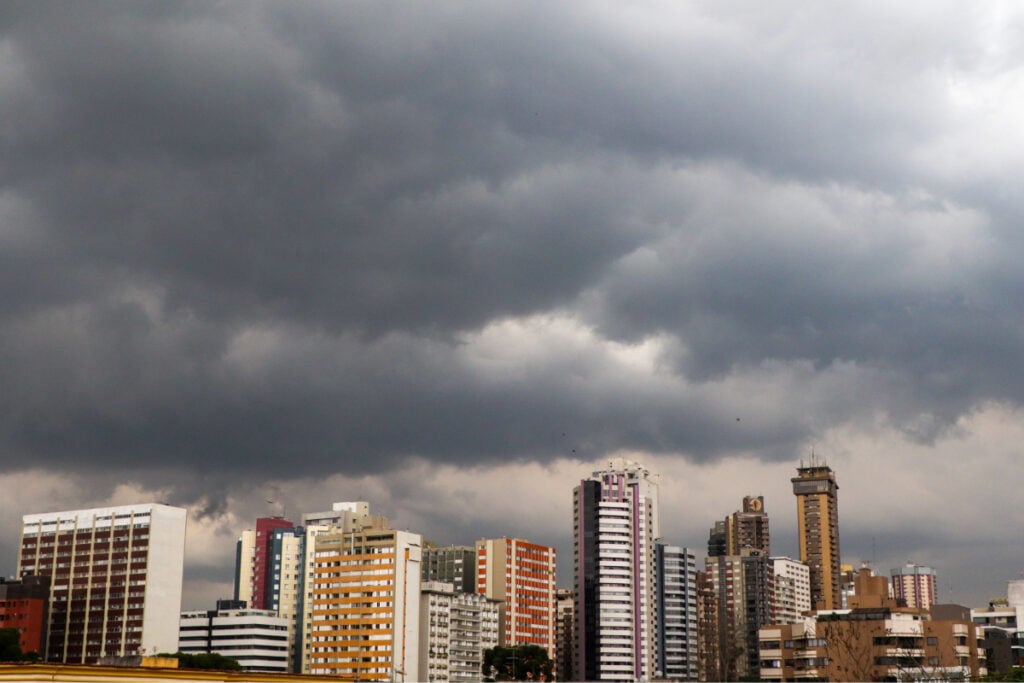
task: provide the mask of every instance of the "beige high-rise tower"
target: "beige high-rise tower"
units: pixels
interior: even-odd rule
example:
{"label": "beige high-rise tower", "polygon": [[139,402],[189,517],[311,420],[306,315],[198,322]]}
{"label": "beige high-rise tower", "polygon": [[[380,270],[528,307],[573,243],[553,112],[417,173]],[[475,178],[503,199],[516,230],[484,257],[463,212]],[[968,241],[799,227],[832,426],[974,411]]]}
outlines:
{"label": "beige high-rise tower", "polygon": [[800,559],[809,566],[812,609],[838,609],[842,607],[837,493],[839,488],[834,473],[828,465],[818,461],[812,453],[811,460],[806,466],[801,462],[797,477],[791,479],[797,502],[797,513]]}

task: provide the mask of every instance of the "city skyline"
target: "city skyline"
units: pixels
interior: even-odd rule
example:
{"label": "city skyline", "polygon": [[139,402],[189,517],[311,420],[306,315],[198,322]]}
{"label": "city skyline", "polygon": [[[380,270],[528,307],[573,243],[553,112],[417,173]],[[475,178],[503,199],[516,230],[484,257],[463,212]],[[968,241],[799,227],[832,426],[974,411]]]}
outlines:
{"label": "city skyline", "polygon": [[982,607],[1024,569],[1024,554],[1004,538],[1024,517],[1018,508],[1024,438],[1024,293],[1020,132],[1024,9],[997,3],[885,6],[692,2],[562,3],[302,3],[4,3],[0,13],[0,452],[0,553],[15,572],[19,520],[25,513],[161,501],[190,511],[183,609],[206,609],[230,594],[234,541],[257,517],[328,508],[334,500],[366,500],[396,525],[444,545],[512,535],[557,548],[562,577],[571,574],[572,486],[614,457],[628,457],[660,475],[662,535],[671,544],[701,550],[709,527],[746,495],[761,496],[772,521],[773,554],[798,555],[791,481],[798,462],[818,453],[839,477],[842,562],[870,561],[882,575],[910,561],[936,569],[938,599]]}

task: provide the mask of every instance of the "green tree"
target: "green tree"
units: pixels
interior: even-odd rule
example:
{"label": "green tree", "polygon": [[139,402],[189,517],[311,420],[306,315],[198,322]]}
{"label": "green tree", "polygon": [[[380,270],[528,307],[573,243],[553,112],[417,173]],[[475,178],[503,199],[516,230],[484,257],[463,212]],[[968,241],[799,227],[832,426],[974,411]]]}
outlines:
{"label": "green tree", "polygon": [[178,659],[180,669],[200,669],[230,671],[240,671],[242,668],[238,661],[217,653],[207,653],[195,654],[179,652],[173,653],[159,653],[158,657],[169,657]]}
{"label": "green tree", "polygon": [[0,631],[0,661],[7,662],[23,661],[25,658],[20,646],[20,635],[18,629],[14,628],[2,628]]}
{"label": "green tree", "polygon": [[536,645],[520,645],[509,647],[498,646],[484,651],[482,672],[486,680],[505,681],[553,681],[553,663],[544,648]]}

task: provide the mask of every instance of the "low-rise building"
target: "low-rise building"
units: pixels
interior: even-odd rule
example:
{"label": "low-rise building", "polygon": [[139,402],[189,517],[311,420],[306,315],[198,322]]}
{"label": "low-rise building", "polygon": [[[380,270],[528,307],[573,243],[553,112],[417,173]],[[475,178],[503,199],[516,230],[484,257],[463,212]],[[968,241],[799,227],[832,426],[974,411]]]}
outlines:
{"label": "low-rise building", "polygon": [[888,594],[888,582],[885,577],[873,576],[869,570],[862,569],[857,578],[856,594],[849,599],[850,609],[824,610],[811,614],[802,623],[770,625],[759,631],[760,676],[765,681],[821,680],[840,681],[891,680],[972,680],[987,673],[985,652],[979,640],[980,630],[973,623],[963,620],[932,620],[927,610],[901,607]]}
{"label": "low-rise building", "polygon": [[280,616],[273,610],[247,609],[244,602],[232,601],[218,601],[216,610],[204,611],[181,612],[178,650],[184,653],[191,654],[217,653],[238,661],[244,671],[287,672],[289,648],[288,633],[288,619]]}
{"label": "low-rise building", "polygon": [[27,575],[20,580],[0,578],[0,628],[16,628],[20,634],[19,644],[23,653],[44,654],[50,587],[50,576]]}
{"label": "low-rise building", "polygon": [[981,628],[985,638],[990,670],[994,672],[1003,672],[1015,667],[1024,667],[1024,578],[1008,581],[1007,596],[993,599],[986,608],[971,609],[971,620]]}

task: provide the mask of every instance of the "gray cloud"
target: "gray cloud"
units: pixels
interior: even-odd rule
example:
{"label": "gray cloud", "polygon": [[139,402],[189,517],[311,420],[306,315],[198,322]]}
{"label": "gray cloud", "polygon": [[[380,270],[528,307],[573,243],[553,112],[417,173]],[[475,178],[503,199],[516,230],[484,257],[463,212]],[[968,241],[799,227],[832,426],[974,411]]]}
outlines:
{"label": "gray cloud", "polygon": [[1019,61],[1018,17],[998,18],[985,6],[811,7],[798,3],[745,8],[717,3],[625,6],[561,3],[388,5],[344,3],[98,3],[68,5],[33,2],[0,7],[0,451],[9,470],[112,468],[120,479],[167,483],[172,496],[218,515],[233,492],[258,490],[264,479],[387,472],[411,462],[482,465],[594,457],[624,449],[712,463],[739,454],[768,462],[791,459],[830,430],[895,428],[911,441],[934,444],[986,405],[1020,406],[1024,387],[1010,369],[1021,365],[1020,196],[1008,122],[1023,103],[1003,95]]}

